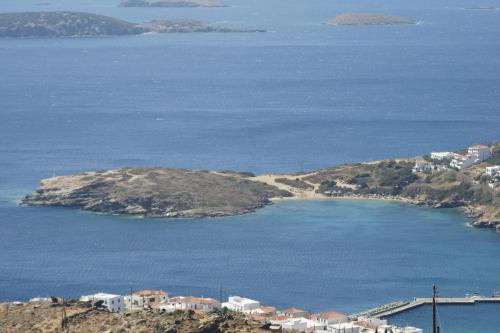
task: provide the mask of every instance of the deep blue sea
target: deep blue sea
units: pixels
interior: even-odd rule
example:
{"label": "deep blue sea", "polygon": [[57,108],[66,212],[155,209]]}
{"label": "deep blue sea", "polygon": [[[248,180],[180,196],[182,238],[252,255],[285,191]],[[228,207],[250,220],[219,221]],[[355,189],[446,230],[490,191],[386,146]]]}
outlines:
{"label": "deep blue sea", "polygon": [[[434,150],[450,150],[500,138],[500,10],[463,10],[484,4],[500,7],[500,0],[418,1],[382,0],[225,0],[232,7],[204,9],[116,8],[117,0],[52,0],[50,6],[39,6],[39,0],[0,0],[0,12],[35,10],[76,10],[100,13],[138,22],[161,18],[198,18],[220,25],[268,29],[268,33],[142,35],[134,37],[0,40],[0,300],[12,300],[47,294],[74,296],[95,291],[126,292],[131,288],[162,288],[173,293],[216,296],[221,283],[228,294],[241,294],[275,306],[295,306],[317,311],[333,309],[350,313],[391,301],[429,295],[433,283],[437,283],[443,295],[458,296],[474,292],[489,294],[500,289],[500,234],[467,227],[465,218],[453,211],[436,211],[387,202],[357,201],[298,201],[282,202],[246,216],[219,219],[162,221],[100,216],[73,210],[17,206],[18,199],[35,188],[41,178],[90,170],[127,166],[161,166],[277,172],[308,170],[347,162],[418,155]],[[500,306],[486,305],[440,308],[444,332],[500,332]],[[415,26],[329,27],[321,22],[347,11],[384,13],[408,17],[420,21]],[[392,321],[428,328],[428,309],[424,307],[396,317]]]}

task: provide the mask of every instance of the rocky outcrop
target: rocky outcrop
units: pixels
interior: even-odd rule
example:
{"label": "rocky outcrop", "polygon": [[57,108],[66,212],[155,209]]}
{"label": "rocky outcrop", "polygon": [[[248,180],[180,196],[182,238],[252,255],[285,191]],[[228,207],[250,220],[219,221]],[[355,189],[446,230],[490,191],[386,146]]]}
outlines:
{"label": "rocky outcrop", "polygon": [[0,332],[5,333],[34,332],[58,332],[65,331],[64,327],[70,332],[74,333],[95,332],[123,332],[164,333],[259,333],[270,332],[262,329],[260,323],[249,318],[240,313],[235,312],[206,314],[190,310],[184,311],[177,311],[170,314],[162,311],[152,310],[114,313],[95,309],[90,310],[79,303],[73,304],[66,304],[65,309],[67,315],[66,320],[61,319],[62,305],[36,302],[23,304],[0,303]]}
{"label": "rocky outcrop", "polygon": [[249,213],[270,203],[270,198],[291,196],[290,193],[260,182],[250,180],[237,174],[224,174],[212,172],[182,169],[152,168],[125,168],[111,171],[83,173],[78,175],[55,177],[43,180],[40,187],[35,191],[29,194],[22,200],[22,204],[37,206],[52,206],[73,207],[89,211],[107,214],[118,214],[148,217],[210,217],[236,215]]}
{"label": "rocky outcrop", "polygon": [[412,20],[403,17],[393,16],[376,13],[344,13],[337,16],[333,19],[329,20],[324,23],[335,26],[350,25],[402,25],[415,24],[416,22]]}
{"label": "rocky outcrop", "polygon": [[500,220],[484,219],[479,219],[473,223],[473,226],[481,228],[494,228],[498,231],[500,232]]}

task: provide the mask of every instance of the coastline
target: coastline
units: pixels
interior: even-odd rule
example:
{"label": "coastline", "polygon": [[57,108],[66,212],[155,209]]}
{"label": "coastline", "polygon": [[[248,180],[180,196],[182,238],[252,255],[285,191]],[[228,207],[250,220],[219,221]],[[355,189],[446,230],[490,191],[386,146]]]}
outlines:
{"label": "coastline", "polygon": [[416,159],[394,159],[388,160],[346,164],[312,171],[293,174],[265,174],[257,175],[247,172],[176,169],[162,167],[150,168],[125,168],[54,177],[42,180],[39,188],[25,196],[21,204],[35,206],[71,207],[100,214],[140,216],[150,218],[203,218],[242,215],[250,213],[280,200],[373,200],[395,202],[437,209],[442,208],[454,208],[468,218],[473,227],[490,228],[500,232],[500,210],[498,206],[498,194],[494,188],[489,189],[485,182],[479,182],[479,178],[484,178],[484,170],[488,163],[481,164],[462,170],[450,168],[422,171],[415,170]]}

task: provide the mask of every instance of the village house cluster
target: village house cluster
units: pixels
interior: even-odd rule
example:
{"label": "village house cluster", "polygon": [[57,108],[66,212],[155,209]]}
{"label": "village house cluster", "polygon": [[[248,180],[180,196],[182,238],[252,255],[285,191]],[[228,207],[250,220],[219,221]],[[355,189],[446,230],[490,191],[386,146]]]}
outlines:
{"label": "village house cluster", "polygon": [[[448,169],[463,170],[478,164],[488,159],[492,156],[492,147],[482,144],[477,144],[467,149],[466,153],[462,154],[451,152],[431,152],[429,158],[425,159],[420,157],[416,159],[415,164],[413,168],[413,172],[418,173],[423,172],[444,171]],[[488,186],[492,188],[497,188],[500,184],[500,165],[485,167],[484,173],[488,178]]]}
{"label": "village house cluster", "polygon": [[141,290],[125,296],[104,293],[82,296],[79,301],[94,303],[111,312],[117,312],[151,310],[157,310],[169,313],[179,310],[192,310],[206,313],[225,308],[229,310],[242,313],[249,318],[267,326],[269,330],[278,332],[289,331],[329,333],[376,333],[380,332],[401,333],[423,333],[422,329],[411,327],[400,328],[389,324],[383,319],[367,317],[360,317],[352,321],[347,315],[336,312],[312,313],[306,310],[295,308],[290,308],[279,310],[273,307],[263,305],[259,301],[239,296],[230,296],[225,303],[212,298],[189,296],[176,296],[170,297],[167,292],[160,290]]}

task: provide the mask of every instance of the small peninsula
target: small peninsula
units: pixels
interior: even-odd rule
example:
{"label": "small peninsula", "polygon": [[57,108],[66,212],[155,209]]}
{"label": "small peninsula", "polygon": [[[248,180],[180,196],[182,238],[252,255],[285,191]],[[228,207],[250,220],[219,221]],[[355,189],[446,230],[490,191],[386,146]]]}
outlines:
{"label": "small peninsula", "polygon": [[122,0],[118,6],[125,7],[186,7],[207,7],[211,8],[216,7],[228,7],[217,0]]}
{"label": "small peninsula", "polygon": [[338,26],[349,25],[403,25],[413,24],[417,23],[413,20],[402,17],[396,16],[392,16],[376,13],[344,13],[339,15],[332,19],[325,22],[328,25]]}
{"label": "small peninsula", "polygon": [[[38,206],[62,206],[108,214],[123,214],[147,217],[209,217],[245,214],[270,204],[272,200],[288,198],[304,199],[353,198],[398,200],[411,204],[436,208],[459,208],[471,219],[475,227],[495,228],[500,232],[500,143],[491,146],[477,145],[470,148],[468,153],[456,152],[436,153],[439,159],[427,158],[385,160],[372,162],[346,164],[305,173],[276,175],[272,174],[257,175],[227,171],[208,171],[160,168],[129,168],[49,178],[41,181],[40,187],[22,200],[22,204]],[[462,169],[449,166],[455,161],[462,162],[477,151],[489,152],[487,158]]]}
{"label": "small peninsula", "polygon": [[0,13],[0,37],[21,38],[45,38],[68,37],[87,37],[137,35],[147,33],[184,33],[207,32],[264,32],[264,30],[252,29],[242,29],[214,26],[206,24],[200,21],[194,20],[171,19],[159,20],[138,24],[106,16],[88,13],[78,12],[57,11],[53,12],[34,12]]}
{"label": "small peninsula", "polygon": [[251,212],[270,203],[271,198],[291,196],[290,192],[256,181],[249,180],[246,174],[179,169],[157,168],[124,168],[116,170],[84,173],[79,175],[55,177],[43,180],[39,189],[24,198],[23,204],[42,206],[54,206],[73,207],[95,212],[109,214],[122,214],[146,217],[211,217],[237,215]]}

